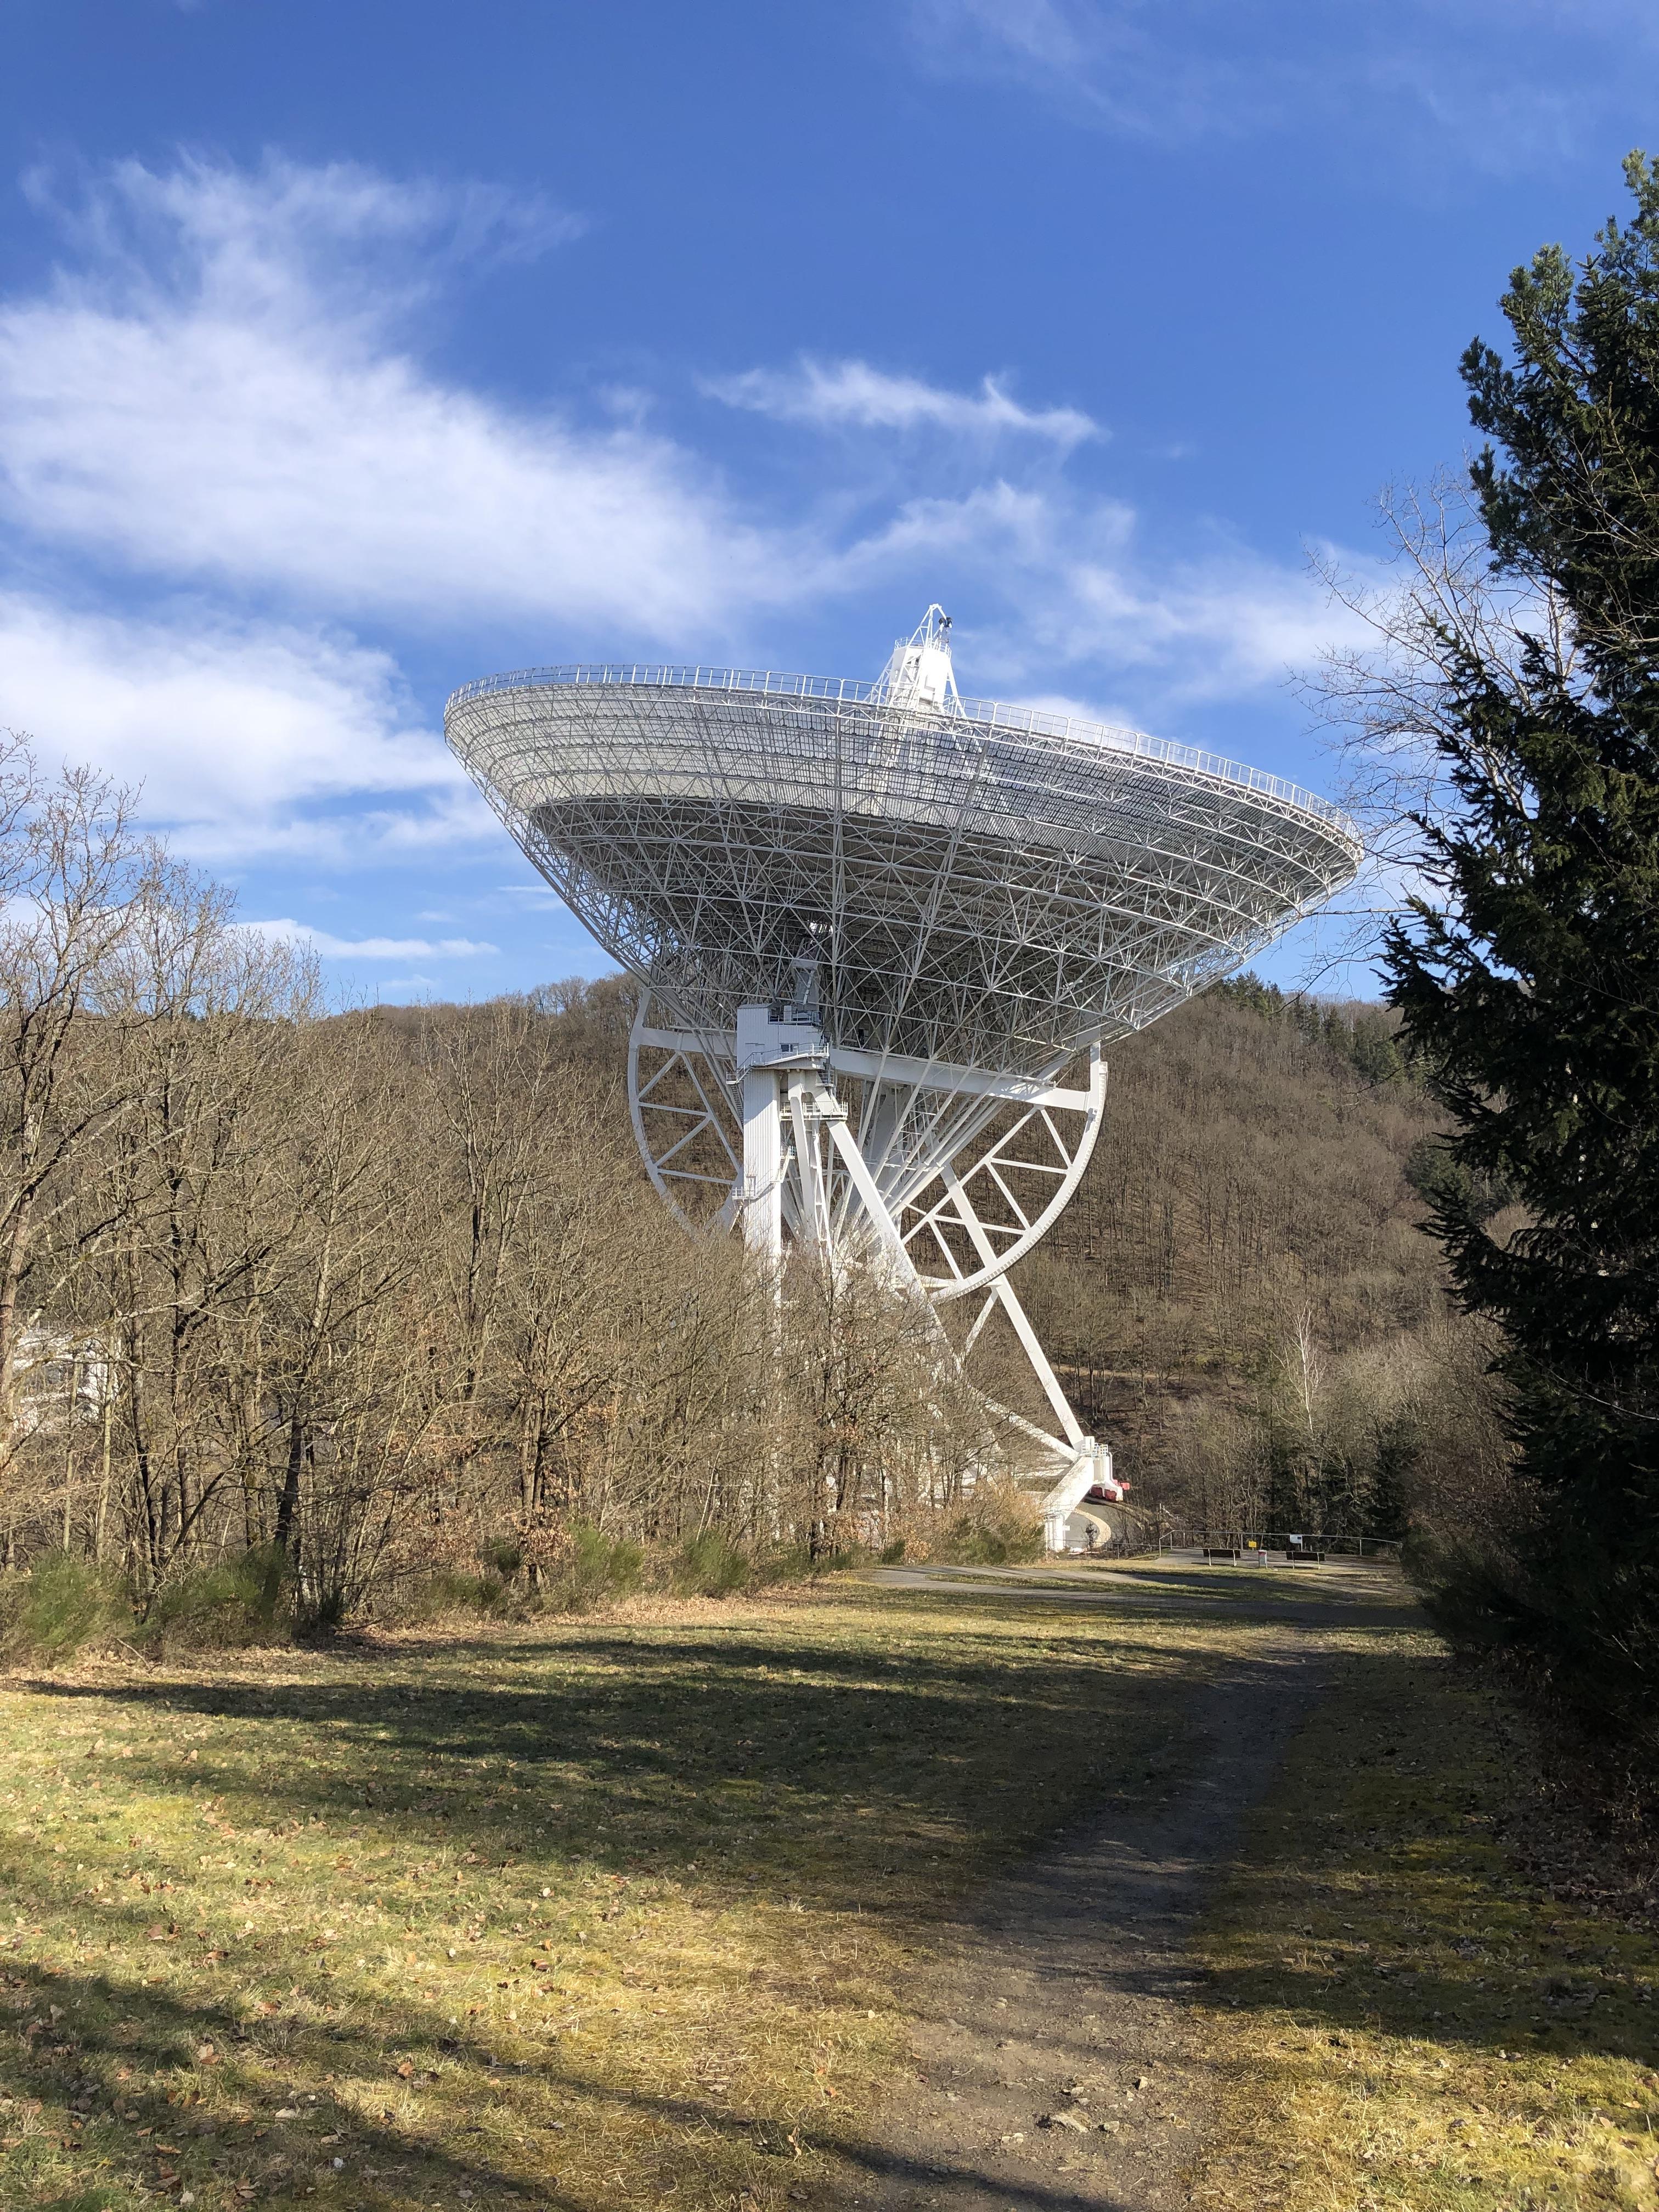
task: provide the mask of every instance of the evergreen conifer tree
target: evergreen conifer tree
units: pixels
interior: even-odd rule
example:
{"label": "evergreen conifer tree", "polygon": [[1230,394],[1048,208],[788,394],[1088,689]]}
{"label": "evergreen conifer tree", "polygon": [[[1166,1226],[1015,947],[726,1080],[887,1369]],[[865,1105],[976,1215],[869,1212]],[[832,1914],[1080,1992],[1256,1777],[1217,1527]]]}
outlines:
{"label": "evergreen conifer tree", "polygon": [[[1443,704],[1436,739],[1455,799],[1447,813],[1419,818],[1429,892],[1389,933],[1385,959],[1390,998],[1452,1121],[1452,1172],[1437,1179],[1434,1216],[1462,1301],[1500,1327],[1522,1469],[1538,1513],[1508,1567],[1463,1581],[1463,1615],[1528,1647],[1579,1705],[1659,1746],[1659,169],[1633,155],[1625,169],[1637,205],[1628,223],[1609,222],[1581,265],[1551,246],[1515,273],[1502,302],[1513,341],[1507,358],[1476,342],[1462,361],[1474,422],[1489,441],[1471,476],[1497,570],[1535,595],[1515,664],[1497,667],[1449,629],[1438,641]],[[1515,1194],[1528,1225],[1495,1241],[1478,1194],[1496,1188]]]}

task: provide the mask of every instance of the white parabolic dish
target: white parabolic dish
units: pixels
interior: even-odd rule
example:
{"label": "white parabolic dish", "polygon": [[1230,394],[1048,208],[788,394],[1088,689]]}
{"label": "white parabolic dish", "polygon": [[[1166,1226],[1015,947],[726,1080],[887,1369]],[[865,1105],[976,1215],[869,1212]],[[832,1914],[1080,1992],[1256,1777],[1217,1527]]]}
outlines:
{"label": "white parabolic dish", "polygon": [[456,691],[445,714],[447,740],[532,860],[612,957],[649,982],[688,1030],[730,1032],[738,1005],[796,996],[796,963],[813,959],[821,1025],[830,1042],[861,1050],[1031,1074],[1065,1052],[1132,1032],[1246,960],[1354,876],[1362,850],[1356,830],[1336,807],[1281,780],[1177,744],[1022,707],[904,695],[893,685],[701,667],[603,665],[538,669],[488,678]]}

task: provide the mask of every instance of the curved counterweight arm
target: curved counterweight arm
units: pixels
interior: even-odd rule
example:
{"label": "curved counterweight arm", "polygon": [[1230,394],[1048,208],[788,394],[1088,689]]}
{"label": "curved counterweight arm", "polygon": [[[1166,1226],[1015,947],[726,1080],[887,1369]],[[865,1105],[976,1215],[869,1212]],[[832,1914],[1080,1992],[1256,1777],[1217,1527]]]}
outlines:
{"label": "curved counterweight arm", "polygon": [[[934,1239],[954,1268],[951,1275],[921,1277],[935,1303],[944,1303],[988,1287],[1001,1278],[1040,1241],[1072,1199],[1088,1165],[1103,1126],[1108,1066],[1097,1044],[1091,1048],[1087,1091],[1059,1093],[1030,1106],[1010,1132],[959,1177],[949,1159],[938,1170],[942,1195],[923,1209],[907,1231],[907,1242],[914,1245],[919,1233],[954,1220],[966,1227],[981,1264],[970,1273],[955,1272],[955,1262],[943,1237]],[[1057,1154],[1059,1165],[1042,1169],[1057,1178],[1051,1194],[1035,1217],[1022,1217],[1018,1232],[999,1251],[992,1244],[974,1205],[969,1185],[982,1176],[1018,1211],[1007,1176],[1011,1169],[1030,1173],[1036,1164],[1017,1157],[1012,1149],[1039,1120]],[[1054,1119],[1055,1112],[1081,1108],[1081,1124],[1069,1149]]]}

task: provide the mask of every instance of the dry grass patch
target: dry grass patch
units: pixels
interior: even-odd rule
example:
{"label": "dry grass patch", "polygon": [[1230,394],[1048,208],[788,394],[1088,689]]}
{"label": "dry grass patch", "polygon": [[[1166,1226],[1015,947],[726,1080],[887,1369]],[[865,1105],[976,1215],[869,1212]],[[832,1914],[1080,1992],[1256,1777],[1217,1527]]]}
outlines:
{"label": "dry grass patch", "polygon": [[1529,2212],[1613,2207],[1647,2212],[1659,2201],[1659,1947],[1650,1932],[1555,1899],[1522,1878],[1500,1839],[1503,1825],[1535,1786],[1524,1730],[1504,1704],[1456,1668],[1432,1636],[1405,1632],[1344,1662],[1338,1687],[1297,1741],[1279,1784],[1250,1826],[1238,1869],[1218,1900],[1208,1934],[1216,2044],[1230,2081],[1218,2146],[1201,2176],[1194,2200],[1209,2212]]}
{"label": "dry grass patch", "polygon": [[1072,1814],[1169,1769],[1189,1691],[1250,1632],[1233,1625],[852,1589],[762,1600],[641,1603],[625,1618],[390,1638],[357,1648],[82,1671],[0,1690],[0,2203],[128,2206],[137,2192],[202,2207],[622,2206],[773,2208],[836,2170],[902,2045],[894,1983],[943,1904]]}

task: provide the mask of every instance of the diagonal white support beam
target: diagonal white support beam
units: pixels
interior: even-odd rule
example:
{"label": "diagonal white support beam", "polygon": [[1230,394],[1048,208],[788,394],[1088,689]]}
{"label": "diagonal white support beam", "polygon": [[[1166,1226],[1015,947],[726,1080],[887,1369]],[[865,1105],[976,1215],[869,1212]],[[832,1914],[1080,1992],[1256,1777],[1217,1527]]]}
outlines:
{"label": "diagonal white support beam", "polygon": [[799,1217],[804,1237],[826,1253],[830,1246],[830,1228],[818,1132],[822,1117],[818,1109],[817,1089],[798,1071],[791,1069],[787,1076],[788,1101],[795,1150],[795,1172],[799,1184]]}
{"label": "diagonal white support beam", "polygon": [[[1073,1450],[1081,1450],[1086,1437],[1048,1362],[1033,1328],[1005,1274],[999,1274],[993,1286]],[[988,1265],[994,1265],[997,1256],[952,1165],[946,1161],[942,1172],[961,1220],[981,1257]]]}
{"label": "diagonal white support beam", "polygon": [[997,1309],[999,1303],[993,1290],[986,1295],[979,1313],[969,1328],[963,1344],[962,1356],[964,1362],[971,1353],[992,1313]]}
{"label": "diagonal white support beam", "polygon": [[995,1400],[982,1396],[981,1401],[991,1413],[1006,1421],[1050,1450],[1059,1460],[1066,1462],[1068,1473],[1073,1462],[1071,1449],[1062,1439],[1056,1437],[1024,1417]]}
{"label": "diagonal white support beam", "polygon": [[817,1095],[817,1108],[849,1178],[901,1280],[925,1299],[925,1287],[854,1135],[848,1126],[846,1110],[831,1094],[820,1091]]}
{"label": "diagonal white support beam", "polygon": [[1039,1340],[1006,1276],[998,1278],[995,1291],[1073,1450],[1084,1449],[1086,1441],[1085,1434],[1042,1350]]}

